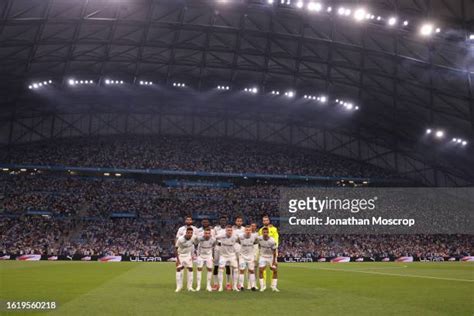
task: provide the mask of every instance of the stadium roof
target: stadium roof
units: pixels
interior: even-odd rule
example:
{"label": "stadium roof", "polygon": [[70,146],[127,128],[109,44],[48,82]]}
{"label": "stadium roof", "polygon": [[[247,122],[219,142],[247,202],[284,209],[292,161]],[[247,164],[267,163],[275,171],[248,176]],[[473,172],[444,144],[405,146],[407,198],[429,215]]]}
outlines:
{"label": "stadium roof", "polygon": [[[112,132],[137,132],[132,129],[113,126],[114,115],[158,115],[178,125],[180,116],[193,116],[192,131],[198,135],[223,124],[225,131],[215,133],[229,136],[227,121],[241,119],[233,127],[264,141],[279,137],[281,142],[300,144],[312,139],[320,132],[331,139],[334,146],[324,144],[323,149],[417,175],[432,184],[472,184],[474,157],[474,38],[474,2],[467,0],[446,0],[426,1],[404,0],[348,1],[311,1],[225,0],[194,1],[120,0],[5,0],[0,3],[0,100],[1,106],[0,119],[12,123],[2,127],[2,143],[13,143],[56,136],[75,135],[86,130],[83,115],[95,116],[106,113],[108,118],[96,116],[97,123]],[[348,113],[337,107],[336,99],[361,107],[359,111]],[[328,97],[327,105],[308,102],[303,95]],[[71,87],[69,80],[90,80],[91,84]],[[443,138],[425,134],[427,129],[444,131]],[[53,132],[57,127],[51,117],[64,121],[59,133]],[[243,94],[244,89],[258,88],[255,96]],[[468,142],[468,146],[456,146],[453,137]],[[105,80],[123,81],[122,85],[110,87]],[[49,84],[43,89],[27,89],[45,81]],[[261,127],[274,135],[268,138],[258,133]],[[293,100],[284,99],[284,91],[295,93]],[[172,83],[186,83],[186,89],[177,89]],[[154,82],[151,86],[140,86],[141,81]],[[272,95],[270,91],[282,91],[280,96]],[[439,171],[446,180],[439,182]],[[230,89],[215,90],[221,85]],[[367,14],[358,16],[360,8]]]}

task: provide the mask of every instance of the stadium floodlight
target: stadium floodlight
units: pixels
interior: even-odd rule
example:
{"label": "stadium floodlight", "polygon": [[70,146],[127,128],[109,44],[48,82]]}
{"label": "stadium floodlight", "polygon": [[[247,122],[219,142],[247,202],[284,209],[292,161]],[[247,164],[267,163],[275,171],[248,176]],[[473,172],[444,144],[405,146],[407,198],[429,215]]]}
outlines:
{"label": "stadium floodlight", "polygon": [[307,8],[308,6],[308,10],[311,11],[320,12],[322,9],[322,4],[318,2],[309,2]]}
{"label": "stadium floodlight", "polygon": [[106,79],[105,82],[105,84],[110,84],[110,80]]}
{"label": "stadium floodlight", "polygon": [[344,15],[345,13],[345,8],[344,7],[340,7],[338,10],[338,14],[340,15]]}
{"label": "stadium floodlight", "polygon": [[462,146],[466,146],[467,145],[467,141],[462,141]]}
{"label": "stadium floodlight", "polygon": [[441,31],[441,29],[440,28],[436,28],[435,32],[438,33],[442,32]]}
{"label": "stadium floodlight", "polygon": [[31,89],[34,87],[31,85],[29,85],[28,88]]}
{"label": "stadium floodlight", "polygon": [[457,142],[457,138],[453,138],[452,141],[453,142]]}
{"label": "stadium floodlight", "polygon": [[427,24],[423,24],[420,29],[420,34],[423,36],[430,36],[433,32],[433,28],[434,28],[432,24],[426,23]]}
{"label": "stadium floodlight", "polygon": [[273,0],[267,0],[268,5],[269,4],[273,4]]}
{"label": "stadium floodlight", "polygon": [[468,37],[469,40],[474,41],[474,32],[472,35],[471,33]]}
{"label": "stadium floodlight", "polygon": [[437,130],[435,134],[436,137],[439,138],[443,138],[444,136],[444,131],[440,130]]}
{"label": "stadium floodlight", "polygon": [[327,101],[327,97],[323,95],[324,96],[320,96],[319,99],[319,101],[322,103],[326,103]]}
{"label": "stadium floodlight", "polygon": [[296,3],[296,7],[301,9],[304,5],[305,4],[301,1],[299,1]]}
{"label": "stadium floodlight", "polygon": [[393,26],[396,25],[397,21],[397,18],[395,17],[391,17],[387,20],[389,21],[387,22],[389,26]]}
{"label": "stadium floodlight", "polygon": [[332,12],[332,7],[329,6],[327,9],[327,12]]}
{"label": "stadium floodlight", "polygon": [[359,111],[357,110],[359,110],[359,106],[355,106],[355,110]]}
{"label": "stadium floodlight", "polygon": [[287,96],[289,98],[293,98],[295,94],[294,91],[287,91],[286,93],[285,91],[285,96]]}
{"label": "stadium floodlight", "polygon": [[432,133],[432,129],[427,129],[426,132],[426,134],[431,134]]}
{"label": "stadium floodlight", "polygon": [[345,16],[350,16],[352,11],[350,10],[352,9],[346,9],[344,13]]}
{"label": "stadium floodlight", "polygon": [[377,21],[380,21],[382,19],[381,16],[377,16]]}
{"label": "stadium floodlight", "polygon": [[403,23],[404,26],[407,26],[409,24],[408,20],[405,20]]}
{"label": "stadium floodlight", "polygon": [[359,8],[354,11],[354,19],[357,21],[363,21],[366,17],[367,15],[369,19],[370,18],[370,14],[367,14],[365,9],[363,8]]}
{"label": "stadium floodlight", "polygon": [[347,103],[346,107],[348,110],[352,110],[353,108],[353,104],[351,103]]}

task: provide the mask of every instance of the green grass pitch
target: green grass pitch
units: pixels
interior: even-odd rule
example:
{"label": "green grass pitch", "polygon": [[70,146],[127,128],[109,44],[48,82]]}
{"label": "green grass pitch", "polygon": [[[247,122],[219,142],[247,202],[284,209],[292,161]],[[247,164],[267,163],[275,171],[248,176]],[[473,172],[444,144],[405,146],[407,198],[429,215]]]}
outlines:
{"label": "green grass pitch", "polygon": [[[247,315],[401,315],[474,315],[474,263],[348,263],[344,264],[308,263],[280,264],[279,293],[274,293],[267,289],[265,293],[243,292],[210,293],[203,291],[196,293],[183,292],[174,294],[175,284],[174,263],[159,263],[39,262],[0,261],[0,298],[3,304],[0,314],[6,314],[5,301],[56,301],[59,307],[51,314],[72,315],[137,315]],[[8,314],[23,314],[17,311]]]}

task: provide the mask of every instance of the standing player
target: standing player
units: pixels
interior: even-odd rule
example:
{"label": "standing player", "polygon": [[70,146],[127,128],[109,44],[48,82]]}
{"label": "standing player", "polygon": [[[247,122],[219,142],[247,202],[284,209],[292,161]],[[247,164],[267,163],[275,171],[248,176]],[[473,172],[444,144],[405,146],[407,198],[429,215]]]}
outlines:
{"label": "standing player", "polygon": [[274,239],[269,236],[269,230],[266,226],[262,230],[262,236],[259,237],[258,241],[260,253],[259,262],[259,268],[260,290],[261,292],[265,291],[266,287],[265,281],[263,277],[263,273],[268,265],[273,272],[273,276],[271,286],[272,291],[279,292],[277,288],[277,279],[278,275],[277,270],[278,265],[277,262],[277,245]]}
{"label": "standing player", "polygon": [[[263,226],[259,231],[259,235],[262,236],[262,232],[263,228],[266,228],[267,228],[269,232],[269,236],[275,240],[277,246],[278,247],[279,243],[279,238],[278,229],[274,226],[271,224],[270,219],[268,215],[266,215],[262,217],[262,220]],[[264,272],[264,279],[266,282],[266,269]],[[277,255],[278,257],[278,249],[277,247]]]}
{"label": "standing player", "polygon": [[193,230],[193,235],[196,236],[197,236],[198,231],[197,227],[193,226],[193,221],[192,216],[189,215],[185,217],[185,225],[181,226],[178,230],[177,234],[176,235],[176,239],[177,239],[182,236],[184,236],[187,230],[187,228],[192,228]]}
{"label": "standing player", "polygon": [[[218,277],[219,265],[220,251],[220,247],[221,246],[217,245],[214,249],[214,265],[213,278],[214,290],[218,290]],[[225,235],[225,230],[227,226],[227,217],[222,215],[219,219],[219,225],[214,226],[214,236],[216,239],[221,236]],[[226,272],[227,284],[230,284],[230,268],[226,266]]]}
{"label": "standing player", "polygon": [[245,227],[245,233],[239,236],[239,240],[238,241],[241,247],[239,255],[239,268],[240,272],[239,279],[239,289],[244,291],[244,277],[245,269],[248,269],[248,284],[250,285],[252,292],[257,290],[255,285],[256,281],[255,276],[255,245],[259,246],[258,245],[257,234],[252,234],[251,227],[250,225]]}
{"label": "standing player", "polygon": [[201,222],[201,226],[202,227],[198,228],[197,235],[198,237],[202,237],[204,234],[204,232],[208,227],[211,231],[211,236],[214,237],[214,231],[210,225],[210,222],[208,218],[203,218]]}
{"label": "standing player", "polygon": [[206,287],[207,291],[212,291],[211,283],[213,263],[213,249],[216,244],[216,239],[211,236],[211,230],[209,226],[204,229],[203,235],[195,239],[195,243],[197,246],[197,275],[196,273],[197,280],[197,284],[196,291],[200,291],[203,265],[205,264],[207,269],[207,285]]}
{"label": "standing player", "polygon": [[[250,225],[251,227],[252,236],[253,234],[257,240],[259,235],[258,232],[258,227],[256,222],[252,221]],[[254,252],[255,256],[254,265],[256,267],[258,267],[258,262],[259,248],[258,243],[254,245]],[[247,289],[251,290],[251,285],[249,281],[247,284]],[[255,283],[254,285],[257,290],[258,288],[256,284]]]}
{"label": "standing player", "polygon": [[235,224],[232,228],[234,233],[235,234],[239,237],[241,235],[245,233],[245,228],[243,225],[243,217],[241,216],[237,216],[235,220]]}
{"label": "standing player", "polygon": [[186,230],[185,235],[178,238],[176,242],[176,279],[177,287],[175,292],[181,291],[183,284],[184,275],[183,271],[186,267],[188,269],[187,278],[187,290],[194,292],[194,289],[192,288],[193,280],[193,267],[192,254],[194,250],[194,246],[195,238],[193,235],[194,231],[192,227],[188,227]]}
{"label": "standing player", "polygon": [[233,270],[233,291],[239,291],[237,286],[238,280],[238,266],[236,254],[235,245],[237,243],[238,237],[233,234],[232,226],[228,225],[225,230],[225,235],[221,235],[217,237],[218,243],[220,246],[219,270],[218,275],[219,287],[219,291],[223,291],[223,275],[224,269],[228,264]]}

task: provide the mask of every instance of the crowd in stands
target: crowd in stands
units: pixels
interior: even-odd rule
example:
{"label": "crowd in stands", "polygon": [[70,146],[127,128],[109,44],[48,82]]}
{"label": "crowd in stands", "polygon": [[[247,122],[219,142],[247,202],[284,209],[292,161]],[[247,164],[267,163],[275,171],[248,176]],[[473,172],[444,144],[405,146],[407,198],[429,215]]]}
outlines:
{"label": "crowd in stands", "polygon": [[106,136],[92,138],[86,137],[70,138],[61,140],[33,143],[12,147],[6,157],[0,162],[20,164],[53,165],[92,167],[104,167],[177,170],[243,173],[282,174],[345,177],[368,177],[385,178],[394,177],[393,173],[373,165],[354,160],[299,147],[244,141],[215,138],[210,139],[172,136]]}
{"label": "crowd in stands", "polygon": [[[241,213],[248,220],[258,220],[265,214],[278,218],[279,186],[264,184],[225,188],[205,187],[166,187],[163,182],[145,182],[130,178],[118,178],[57,175],[38,171],[31,174],[10,175],[3,172],[0,176],[0,253],[20,254],[93,255],[172,256],[175,233],[185,215],[191,214],[211,217],[215,224],[219,215],[226,215],[231,219]],[[223,139],[198,139],[183,137],[164,137],[124,136],[125,137],[79,138],[37,143],[14,147],[0,162],[27,164],[130,168],[149,168],[179,170],[311,175],[345,177],[393,177],[392,173],[371,165],[306,149]],[[339,255],[373,257],[412,255],[419,256],[446,256],[473,253],[474,237],[464,235],[282,235],[278,255],[282,257],[294,256],[330,257]],[[51,216],[31,216],[26,213],[32,211],[49,211]],[[113,218],[114,213],[127,213],[134,218]]]}

